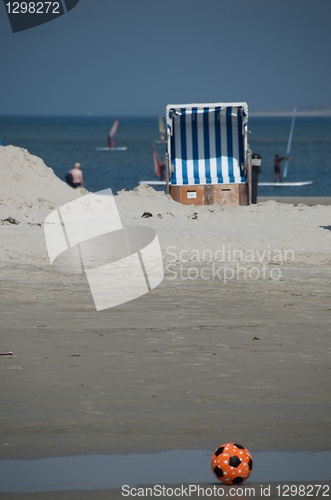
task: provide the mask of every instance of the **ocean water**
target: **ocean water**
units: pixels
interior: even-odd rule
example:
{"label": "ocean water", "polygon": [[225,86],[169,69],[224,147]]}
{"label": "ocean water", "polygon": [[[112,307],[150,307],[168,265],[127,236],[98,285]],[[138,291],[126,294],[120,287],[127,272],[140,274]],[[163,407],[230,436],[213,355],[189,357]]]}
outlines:
{"label": "ocean water", "polygon": [[[115,146],[127,146],[127,151],[96,151],[97,147],[107,146],[107,135],[115,117],[12,117],[0,116],[0,139],[3,145],[13,145],[25,148],[31,153],[42,158],[46,164],[53,169],[57,176],[63,179],[67,170],[77,161],[81,163],[84,174],[86,188],[93,192],[111,187],[114,193],[122,189],[130,190],[137,186],[140,180],[154,179],[152,148],[153,141],[158,140],[158,117],[122,117]],[[259,186],[258,192],[259,196],[331,196],[331,117],[306,117],[296,116],[287,179],[288,182],[313,181],[311,185],[299,187],[273,187]],[[275,153],[285,156],[291,124],[291,117],[264,117],[250,116],[249,121],[249,141],[252,152],[262,155],[262,171],[259,177],[260,182],[273,182],[273,160]],[[156,144],[161,160],[165,155],[165,145]]]}

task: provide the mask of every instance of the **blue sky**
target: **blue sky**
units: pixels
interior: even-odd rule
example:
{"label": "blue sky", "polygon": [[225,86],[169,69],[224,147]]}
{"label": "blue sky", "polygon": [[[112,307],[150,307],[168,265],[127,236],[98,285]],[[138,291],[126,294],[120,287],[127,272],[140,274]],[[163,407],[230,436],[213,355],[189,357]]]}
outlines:
{"label": "blue sky", "polygon": [[330,62],[331,42],[331,0],[80,0],[77,6],[63,16],[49,23],[18,33],[12,33],[3,2],[0,5],[0,42],[2,49],[0,85],[0,114],[51,114],[84,115],[164,115],[166,105],[172,103],[235,101],[247,101],[250,111],[290,111],[295,107],[331,105],[331,66]]}

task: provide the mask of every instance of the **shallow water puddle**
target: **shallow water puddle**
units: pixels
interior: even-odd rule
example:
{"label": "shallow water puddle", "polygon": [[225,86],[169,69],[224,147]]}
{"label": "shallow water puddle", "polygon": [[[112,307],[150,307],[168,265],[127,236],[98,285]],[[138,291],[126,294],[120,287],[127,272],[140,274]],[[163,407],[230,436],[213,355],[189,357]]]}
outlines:
{"label": "shallow water puddle", "polygon": [[[124,485],[136,486],[143,484],[181,484],[218,483],[212,472],[210,464],[212,453],[207,451],[184,451],[179,450],[148,454],[106,455],[87,455],[26,460],[0,460],[0,493],[27,493],[68,490],[91,490],[120,488]],[[246,484],[270,482],[327,481],[331,479],[330,474],[331,452],[258,452],[252,453],[254,466],[252,473]]]}

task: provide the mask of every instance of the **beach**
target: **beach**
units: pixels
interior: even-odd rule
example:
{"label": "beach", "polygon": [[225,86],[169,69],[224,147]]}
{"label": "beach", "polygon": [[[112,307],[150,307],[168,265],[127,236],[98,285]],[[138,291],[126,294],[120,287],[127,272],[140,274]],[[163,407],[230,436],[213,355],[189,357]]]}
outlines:
{"label": "beach", "polygon": [[[330,417],[331,207],[327,200],[260,200],[256,205],[232,207],[218,205],[198,206],[180,205],[165,194],[144,185],[113,196],[123,224],[155,229],[160,243],[164,267],[164,279],[159,286],[137,299],[103,311],[96,311],[85,275],[55,272],[49,264],[43,226],[46,216],[63,204],[87,194],[85,190],[73,190],[58,178],[41,160],[18,147],[0,147],[0,232],[1,300],[0,391],[2,395],[0,460],[40,458],[95,454],[114,454],[186,450],[214,450],[219,444],[231,441],[242,443],[251,451],[331,451]],[[0,498],[84,499],[122,498],[120,491],[68,492],[0,494]]]}

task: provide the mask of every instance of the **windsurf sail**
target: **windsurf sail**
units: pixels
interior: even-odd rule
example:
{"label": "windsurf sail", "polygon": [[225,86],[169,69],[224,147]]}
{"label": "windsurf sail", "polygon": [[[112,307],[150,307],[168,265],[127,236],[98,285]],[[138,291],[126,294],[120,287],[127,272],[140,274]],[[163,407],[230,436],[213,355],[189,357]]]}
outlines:
{"label": "windsurf sail", "polygon": [[161,162],[158,153],[153,143],[152,145],[153,155],[154,165],[155,177],[160,178],[161,176]]}
{"label": "windsurf sail", "polygon": [[286,159],[284,165],[283,175],[283,179],[285,179],[287,176],[288,167],[289,163],[289,156],[290,154],[292,141],[293,135],[294,126],[296,113],[296,109],[294,109],[293,112],[291,126],[289,135],[287,148],[286,155]]}
{"label": "windsurf sail", "polygon": [[115,143],[115,141],[119,126],[119,121],[117,118],[113,124],[110,130],[107,139],[108,137],[108,147],[110,148],[114,147]]}
{"label": "windsurf sail", "polygon": [[163,116],[159,116],[159,134],[161,142],[166,142],[166,130],[164,121],[162,117]]}

